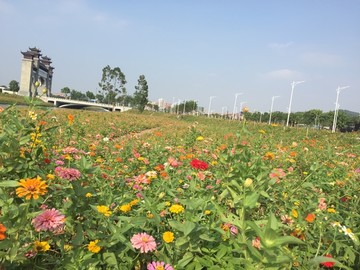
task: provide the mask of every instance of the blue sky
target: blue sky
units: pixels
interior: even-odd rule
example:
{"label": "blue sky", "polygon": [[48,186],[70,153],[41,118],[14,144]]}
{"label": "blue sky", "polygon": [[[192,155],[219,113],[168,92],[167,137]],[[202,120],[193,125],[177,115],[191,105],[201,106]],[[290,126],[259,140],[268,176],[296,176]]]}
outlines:
{"label": "blue sky", "polygon": [[306,81],[295,87],[291,111],[306,111],[314,108],[329,111],[335,109],[336,91],[337,86],[351,86],[340,93],[339,100],[340,108],[360,112],[360,0],[304,0],[300,1],[270,0],[237,1],[203,0],[129,0],[125,1],[115,0],[0,0],[1,65],[0,70],[0,85],[7,85],[12,79],[20,81],[21,52],[35,46],[41,49],[43,54],[52,58],[54,69],[53,93],[66,86],[83,92],[90,91],[97,92],[103,66],[120,67],[127,79],[126,87],[129,94],[133,93],[139,75],[144,74],[149,84],[149,98],[154,101],[162,97],[169,102],[181,100],[195,100],[208,111],[210,96],[216,96],[211,103],[211,111],[218,112],[226,110],[232,114],[236,93],[243,93],[238,95],[236,108],[244,101],[251,111],[270,111],[272,96],[281,96],[274,101],[274,111],[288,111],[292,81]]}

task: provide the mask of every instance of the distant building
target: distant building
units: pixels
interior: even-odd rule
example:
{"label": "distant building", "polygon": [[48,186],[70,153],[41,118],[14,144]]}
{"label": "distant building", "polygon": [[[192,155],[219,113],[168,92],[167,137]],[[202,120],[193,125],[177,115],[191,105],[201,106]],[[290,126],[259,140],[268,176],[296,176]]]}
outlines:
{"label": "distant building", "polygon": [[170,110],[172,104],[165,101],[164,99],[160,98],[159,100],[158,98],[158,102],[159,110],[161,111]]}
{"label": "distant building", "polygon": [[51,92],[53,73],[54,67],[51,66],[51,58],[46,56],[42,56],[40,49],[34,47],[25,52],[21,52],[23,56],[21,68],[20,89],[18,93],[19,95],[28,96],[33,96],[42,95],[51,96]]}

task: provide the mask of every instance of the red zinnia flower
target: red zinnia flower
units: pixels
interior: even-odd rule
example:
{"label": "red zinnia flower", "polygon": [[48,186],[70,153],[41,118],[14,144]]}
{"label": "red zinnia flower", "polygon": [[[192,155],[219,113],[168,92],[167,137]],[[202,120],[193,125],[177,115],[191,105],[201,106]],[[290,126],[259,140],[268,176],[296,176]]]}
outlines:
{"label": "red zinnia flower", "polygon": [[193,159],[190,163],[191,166],[196,169],[203,170],[204,170],[208,169],[208,164],[205,162],[197,159]]}
{"label": "red zinnia flower", "polygon": [[[335,262],[329,262],[331,261],[327,262],[320,263],[321,265],[327,268],[332,268],[335,264]],[[323,255],[326,257],[331,258],[333,257],[329,254]]]}

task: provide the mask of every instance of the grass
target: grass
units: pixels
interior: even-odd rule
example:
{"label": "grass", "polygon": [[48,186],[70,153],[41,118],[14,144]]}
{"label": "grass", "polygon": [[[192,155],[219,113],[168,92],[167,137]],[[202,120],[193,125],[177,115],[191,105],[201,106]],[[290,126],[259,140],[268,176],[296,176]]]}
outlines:
{"label": "grass", "polygon": [[[11,105],[15,104],[20,105],[29,105],[30,100],[29,99],[28,97],[16,95],[14,94],[0,93],[0,104],[9,104]],[[35,98],[36,103],[38,106],[42,106],[53,107],[53,105],[45,102],[38,98]]]}

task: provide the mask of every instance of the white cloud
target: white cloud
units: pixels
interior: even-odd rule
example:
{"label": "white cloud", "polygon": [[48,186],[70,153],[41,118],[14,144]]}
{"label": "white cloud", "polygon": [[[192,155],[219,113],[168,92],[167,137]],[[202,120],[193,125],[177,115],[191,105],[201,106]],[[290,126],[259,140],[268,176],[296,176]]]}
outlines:
{"label": "white cloud", "polygon": [[286,80],[284,79],[289,80],[299,79],[304,76],[299,72],[295,70],[287,69],[280,69],[278,70],[274,70],[269,72],[265,74],[265,78],[269,79],[273,79],[278,80],[276,79]]}
{"label": "white cloud", "polygon": [[284,49],[289,47],[294,44],[292,41],[291,42],[283,43],[272,43],[268,44],[269,47],[273,49]]}
{"label": "white cloud", "polygon": [[311,66],[326,67],[335,67],[343,64],[344,62],[342,58],[339,55],[315,52],[308,52],[310,53],[305,53],[301,55],[301,61],[302,61],[306,64],[313,65]]}

